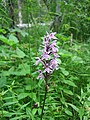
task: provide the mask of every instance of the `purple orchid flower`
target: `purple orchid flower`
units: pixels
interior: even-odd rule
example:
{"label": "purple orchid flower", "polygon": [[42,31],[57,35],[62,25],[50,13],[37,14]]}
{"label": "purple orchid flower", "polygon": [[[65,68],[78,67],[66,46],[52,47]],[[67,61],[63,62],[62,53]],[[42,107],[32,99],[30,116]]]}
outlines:
{"label": "purple orchid flower", "polygon": [[43,70],[44,68],[43,72],[41,71],[39,71],[39,74],[38,79],[42,79],[46,76],[45,75],[49,74],[48,75],[52,73],[53,71],[58,69],[58,63],[57,59],[59,56],[57,52],[58,52],[58,49],[56,44],[57,40],[56,41],[57,38],[55,36],[56,32],[49,34],[48,32],[46,36],[44,36],[44,40],[43,45],[44,49],[42,50],[42,54],[40,58],[38,56],[37,58],[36,65],[37,65],[41,62],[43,66]]}

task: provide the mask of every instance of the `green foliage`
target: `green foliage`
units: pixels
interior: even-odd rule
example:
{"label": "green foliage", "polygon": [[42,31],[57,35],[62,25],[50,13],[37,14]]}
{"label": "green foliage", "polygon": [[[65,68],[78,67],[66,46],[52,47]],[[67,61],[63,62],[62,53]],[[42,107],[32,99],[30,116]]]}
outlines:
{"label": "green foliage", "polygon": [[[25,119],[33,119],[31,120],[39,119],[41,114],[41,107],[43,102],[44,88],[44,82],[41,80],[38,81],[36,78],[37,78],[36,68],[34,64],[35,64],[35,58],[36,56],[35,51],[36,51],[34,46],[34,50],[33,47],[34,43],[33,42],[33,37],[30,36],[31,46],[30,50],[31,52],[29,54],[29,45],[28,43],[24,43],[20,44],[21,43],[17,42],[17,38],[12,36],[13,35],[11,33],[11,37],[8,38],[4,38],[8,41],[10,39],[14,42],[15,46],[14,48],[10,43],[8,45],[6,41],[2,41],[7,45],[2,45],[0,48],[0,55],[1,59],[0,64],[1,70],[0,77],[1,75],[0,82],[0,103],[1,107],[0,109],[1,119],[8,119],[12,120]],[[89,44],[81,44],[73,42],[73,46],[70,46],[70,41],[66,42],[68,40],[62,40],[66,38],[63,36],[59,38],[59,34],[57,34],[58,38],[58,44],[60,48],[59,50],[60,58],[61,58],[59,70],[54,72],[49,82],[49,87],[46,101],[43,119],[54,119],[52,120],[61,119],[65,119],[65,120],[69,119],[73,120],[80,119],[80,120],[85,119],[89,119],[90,112],[89,108],[90,108],[89,100],[90,90],[90,80],[89,82],[90,77],[89,72],[90,74],[90,65],[89,61],[90,57],[89,58],[90,51]],[[31,61],[28,60],[30,59]]]}

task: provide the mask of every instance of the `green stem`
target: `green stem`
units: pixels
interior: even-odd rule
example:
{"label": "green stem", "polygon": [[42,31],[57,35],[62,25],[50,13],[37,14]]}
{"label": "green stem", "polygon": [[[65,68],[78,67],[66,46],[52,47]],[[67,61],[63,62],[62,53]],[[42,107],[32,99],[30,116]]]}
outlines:
{"label": "green stem", "polygon": [[44,108],[46,99],[47,91],[47,78],[46,80],[45,91],[43,104],[42,109],[41,115],[41,119],[39,120],[42,120]]}

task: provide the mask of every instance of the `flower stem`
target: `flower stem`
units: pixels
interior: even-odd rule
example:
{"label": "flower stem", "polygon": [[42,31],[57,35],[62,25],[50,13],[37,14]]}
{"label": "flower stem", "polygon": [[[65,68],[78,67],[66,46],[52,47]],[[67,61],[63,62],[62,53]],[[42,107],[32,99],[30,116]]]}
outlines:
{"label": "flower stem", "polygon": [[47,78],[46,80],[45,83],[46,81],[45,87],[45,91],[43,104],[42,109],[41,115],[41,119],[39,120],[42,120],[44,108],[46,99],[47,91],[48,91],[47,88]]}

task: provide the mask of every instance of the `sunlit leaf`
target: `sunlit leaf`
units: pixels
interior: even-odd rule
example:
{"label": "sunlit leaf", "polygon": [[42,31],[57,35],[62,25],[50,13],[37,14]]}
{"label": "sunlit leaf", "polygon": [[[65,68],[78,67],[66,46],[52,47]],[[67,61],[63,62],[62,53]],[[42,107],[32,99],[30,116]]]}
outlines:
{"label": "sunlit leaf", "polygon": [[75,111],[79,112],[79,109],[74,105],[70,103],[67,104],[72,107]]}
{"label": "sunlit leaf", "polygon": [[63,89],[63,90],[66,94],[73,95],[73,92],[71,90]]}
{"label": "sunlit leaf", "polygon": [[30,94],[28,93],[20,93],[18,96],[18,100],[20,100],[25,98]]}
{"label": "sunlit leaf", "polygon": [[65,109],[65,113],[70,116],[72,116],[72,112],[67,109]]}
{"label": "sunlit leaf", "polygon": [[68,74],[70,73],[66,70],[65,69],[65,68],[60,67],[62,73],[66,76],[70,75]]}
{"label": "sunlit leaf", "polygon": [[16,45],[18,42],[19,42],[17,38],[16,36],[15,38],[15,36],[11,34],[9,37],[9,42],[13,41]]}
{"label": "sunlit leaf", "polygon": [[22,58],[24,58],[26,55],[24,52],[17,47],[16,51],[17,57]]}
{"label": "sunlit leaf", "polygon": [[5,86],[7,81],[6,82],[6,77],[1,77],[0,80],[0,88],[4,87]]}
{"label": "sunlit leaf", "polygon": [[62,81],[66,84],[71,85],[69,86],[77,87],[73,81],[67,80]]}

